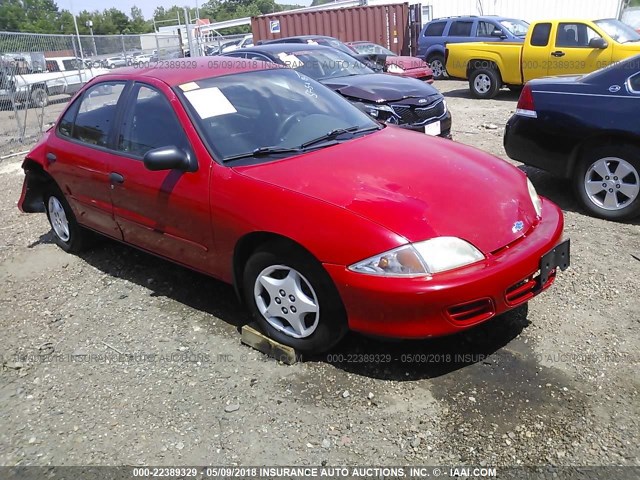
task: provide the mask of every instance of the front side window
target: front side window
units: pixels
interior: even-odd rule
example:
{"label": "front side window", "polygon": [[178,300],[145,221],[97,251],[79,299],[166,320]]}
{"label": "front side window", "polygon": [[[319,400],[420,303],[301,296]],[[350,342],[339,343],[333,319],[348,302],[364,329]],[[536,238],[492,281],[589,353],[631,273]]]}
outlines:
{"label": "front side window", "polygon": [[139,84],[134,87],[132,95],[134,100],[127,108],[118,138],[117,149],[134,156],[143,157],[149,150],[162,147],[174,146],[187,151],[189,147],[188,141],[171,105],[164,94],[150,87]]}
{"label": "front side window", "polygon": [[429,24],[425,30],[424,36],[429,37],[434,37],[443,36],[444,30],[445,30],[446,22],[435,22]]}
{"label": "front side window", "polygon": [[478,23],[477,32],[477,36],[480,37],[491,37],[494,30],[498,28],[498,27],[493,24],[488,22],[481,21],[479,22]]}
{"label": "front side window", "polygon": [[601,37],[593,29],[585,24],[579,23],[559,23],[556,39],[556,47],[579,48],[587,48],[591,39]]}
{"label": "front side window", "polygon": [[449,36],[467,37],[471,36],[472,27],[474,22],[462,21],[454,21],[450,27]]}
{"label": "front side window", "polygon": [[531,38],[530,42],[532,46],[538,46],[543,47],[548,45],[550,36],[551,28],[551,23],[538,23],[534,28]]}
{"label": "front side window", "polygon": [[[291,150],[288,155],[304,151],[308,148],[319,148],[328,143],[317,138],[335,130],[348,129],[344,134],[345,140],[380,128],[370,117],[323,85],[295,70],[278,68],[274,69],[254,71],[199,80],[177,87],[177,91],[191,115],[203,139],[213,152],[216,159],[223,162],[241,158],[249,158],[253,162],[262,162],[274,158],[270,153],[283,153],[282,149]],[[343,136],[336,134],[341,140]]]}
{"label": "front side window", "polygon": [[72,138],[85,143],[98,146],[107,146],[109,137],[114,127],[114,123],[117,105],[119,99],[125,86],[124,82],[103,82],[94,85],[85,91],[80,101],[78,111],[73,124],[72,134]]}

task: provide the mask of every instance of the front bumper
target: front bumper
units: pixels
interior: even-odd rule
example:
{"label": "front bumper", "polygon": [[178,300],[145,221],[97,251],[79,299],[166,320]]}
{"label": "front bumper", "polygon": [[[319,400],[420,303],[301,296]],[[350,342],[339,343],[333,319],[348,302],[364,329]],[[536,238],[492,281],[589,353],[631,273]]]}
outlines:
{"label": "front bumper", "polygon": [[550,272],[545,283],[541,285],[535,280],[541,258],[561,242],[564,223],[562,213],[556,205],[545,199],[543,203],[542,220],[523,237],[510,246],[492,254],[483,262],[440,274],[415,278],[388,278],[356,273],[343,266],[328,264],[324,265],[339,291],[348,315],[349,326],[352,330],[378,336],[401,338],[423,338],[453,334],[483,322],[523,304],[550,286],[555,281],[555,270]]}

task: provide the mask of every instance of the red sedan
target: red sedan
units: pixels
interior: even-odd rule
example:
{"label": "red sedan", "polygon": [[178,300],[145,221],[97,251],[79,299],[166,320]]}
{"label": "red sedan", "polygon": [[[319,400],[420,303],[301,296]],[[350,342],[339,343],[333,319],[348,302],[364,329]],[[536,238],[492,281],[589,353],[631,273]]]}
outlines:
{"label": "red sedan", "polygon": [[384,58],[384,70],[386,73],[423,80],[430,84],[434,82],[433,72],[429,65],[423,60],[417,57],[405,56],[400,56],[389,50],[375,43],[364,41],[358,41],[354,42],[348,42],[347,45],[359,54],[369,54]]}
{"label": "red sedan", "polygon": [[557,268],[568,266],[568,241],[562,242],[563,216],[557,205],[539,197],[523,172],[497,158],[465,146],[378,123],[331,90],[296,71],[254,61],[211,57],[179,61],[175,68],[120,69],[93,79],[76,95],[57,122],[29,153],[23,165],[26,176],[19,206],[23,212],[47,212],[56,243],[67,252],[79,252],[94,231],[233,284],[249,310],[267,335],[307,353],[329,349],[350,329],[388,337],[415,338],[456,333],[520,305],[551,285]]}

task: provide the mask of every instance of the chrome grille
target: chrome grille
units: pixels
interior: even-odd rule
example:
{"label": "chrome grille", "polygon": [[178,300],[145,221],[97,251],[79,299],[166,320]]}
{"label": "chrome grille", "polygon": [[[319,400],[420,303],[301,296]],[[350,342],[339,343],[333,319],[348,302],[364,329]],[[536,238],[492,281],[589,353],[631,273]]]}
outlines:
{"label": "chrome grille", "polygon": [[395,113],[400,119],[400,124],[421,124],[440,117],[445,113],[446,109],[444,101],[442,100],[426,107],[418,107],[407,105],[391,105]]}

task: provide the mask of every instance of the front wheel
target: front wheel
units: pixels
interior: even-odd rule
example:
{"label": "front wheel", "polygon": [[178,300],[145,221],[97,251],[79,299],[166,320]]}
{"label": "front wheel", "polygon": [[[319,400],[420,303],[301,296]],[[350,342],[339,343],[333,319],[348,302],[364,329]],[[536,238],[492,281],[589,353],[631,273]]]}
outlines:
{"label": "front wheel", "polygon": [[43,108],[47,106],[49,102],[48,92],[43,88],[38,87],[33,89],[30,96],[31,104],[35,107],[39,108]]}
{"label": "front wheel", "polygon": [[590,149],[583,157],[574,174],[574,187],[578,198],[586,209],[592,214],[598,217],[610,220],[626,220],[640,215],[640,149],[630,145],[611,145]]}
{"label": "front wheel", "polygon": [[470,91],[475,98],[486,99],[492,99],[497,95],[501,87],[501,79],[499,74],[495,69],[489,68],[482,68],[473,71],[469,78]]}
{"label": "front wheel", "polygon": [[79,225],[71,208],[59,188],[51,187],[45,195],[44,201],[47,217],[51,226],[55,243],[66,252],[73,253],[81,251],[87,243],[89,232]]}
{"label": "front wheel", "polygon": [[430,57],[426,60],[433,72],[433,79],[442,79],[447,78],[447,75],[444,56],[438,54]]}
{"label": "front wheel", "polygon": [[343,337],[347,330],[346,314],[338,293],[332,281],[319,262],[308,254],[296,248],[287,248],[282,245],[270,245],[258,251],[251,256],[244,269],[243,284],[244,299],[248,309],[263,331],[271,338],[302,352],[311,354],[327,351]]}

